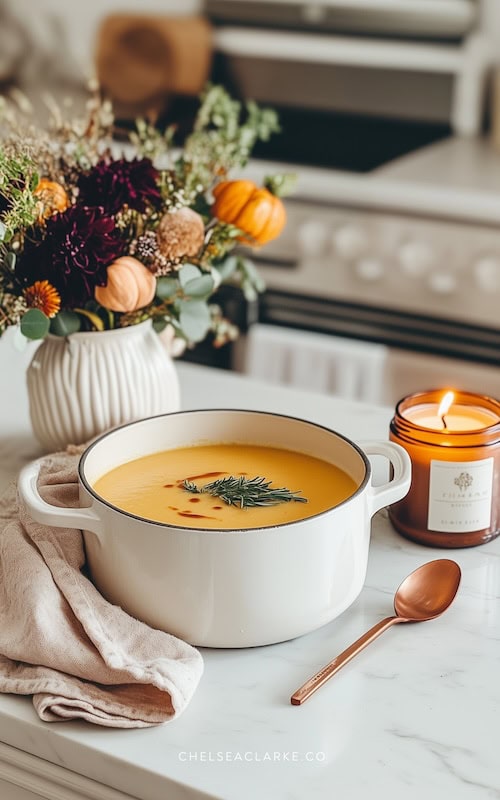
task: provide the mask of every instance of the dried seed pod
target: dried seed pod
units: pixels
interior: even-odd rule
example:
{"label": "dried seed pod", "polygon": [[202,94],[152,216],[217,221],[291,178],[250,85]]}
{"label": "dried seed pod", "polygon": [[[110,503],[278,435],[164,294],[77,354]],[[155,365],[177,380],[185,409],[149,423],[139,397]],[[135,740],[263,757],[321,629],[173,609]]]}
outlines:
{"label": "dried seed pod", "polygon": [[175,261],[184,257],[193,257],[197,255],[204,242],[204,226],[202,218],[198,213],[187,207],[167,212],[160,221],[157,231],[158,246],[161,253],[170,261]]}
{"label": "dried seed pod", "polygon": [[143,263],[154,275],[158,276],[167,274],[172,270],[176,263],[170,261],[160,252],[157,237],[155,231],[148,231],[131,242],[130,253]]}

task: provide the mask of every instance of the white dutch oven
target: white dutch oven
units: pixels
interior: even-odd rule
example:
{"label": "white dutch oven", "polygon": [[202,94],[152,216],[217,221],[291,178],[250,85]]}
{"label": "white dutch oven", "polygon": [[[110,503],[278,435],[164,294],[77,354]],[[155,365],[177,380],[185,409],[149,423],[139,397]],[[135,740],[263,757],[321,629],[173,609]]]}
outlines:
{"label": "white dutch oven", "polygon": [[[382,507],[401,499],[409,490],[411,474],[410,460],[405,450],[391,442],[367,443],[362,449],[342,435],[308,421],[270,413],[235,410],[205,410],[174,413],[137,421],[106,433],[87,448],[79,463],[80,509],[63,509],[46,504],[37,492],[38,462],[26,466],[20,475],[19,492],[34,519],[47,525],[82,528],[93,581],[107,599],[123,607],[127,612],[154,627],[165,630],[197,646],[234,648],[269,644],[297,637],[330,622],[350,606],[362,589],[366,574],[372,515]],[[360,488],[340,505],[309,518],[272,527],[235,530],[212,530],[177,527],[140,518],[111,506],[94,491],[93,485],[104,473],[125,462],[162,450],[208,442],[261,444],[291,449],[313,455],[343,468]],[[384,455],[392,464],[393,479],[378,488],[371,485],[371,466],[366,454]]]}

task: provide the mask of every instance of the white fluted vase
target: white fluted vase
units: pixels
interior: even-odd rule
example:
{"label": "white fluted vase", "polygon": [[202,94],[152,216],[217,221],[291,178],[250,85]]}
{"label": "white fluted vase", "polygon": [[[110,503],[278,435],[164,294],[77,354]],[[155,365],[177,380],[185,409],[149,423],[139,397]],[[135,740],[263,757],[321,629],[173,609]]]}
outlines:
{"label": "white fluted vase", "polygon": [[102,332],[79,332],[64,338],[50,335],[40,344],[28,368],[27,380],[31,421],[34,433],[44,448],[50,451],[62,449],[69,444],[82,444],[104,431],[127,422],[149,416],[179,410],[180,404],[179,384],[174,362],[148,320],[138,325]]}

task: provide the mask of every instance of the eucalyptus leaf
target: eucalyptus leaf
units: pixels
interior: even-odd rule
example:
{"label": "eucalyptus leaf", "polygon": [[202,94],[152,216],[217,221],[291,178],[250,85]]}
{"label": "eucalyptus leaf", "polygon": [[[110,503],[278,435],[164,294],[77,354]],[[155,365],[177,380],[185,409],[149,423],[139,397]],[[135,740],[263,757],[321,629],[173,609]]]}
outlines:
{"label": "eucalyptus leaf", "polygon": [[224,261],[216,266],[216,268],[221,276],[222,281],[226,280],[234,273],[237,268],[239,258],[233,255],[229,257]]}
{"label": "eucalyptus leaf", "polygon": [[203,340],[208,332],[211,324],[211,319],[210,312],[206,303],[196,300],[184,300],[179,302],[179,322],[183,332],[187,339],[193,342],[198,342]]}
{"label": "eucalyptus leaf", "polygon": [[179,286],[179,281],[175,278],[166,276],[162,276],[157,280],[156,289],[156,295],[159,299],[164,300],[168,299],[174,295],[177,291]]}
{"label": "eucalyptus leaf", "polygon": [[16,259],[16,254],[13,252],[8,252],[5,257],[5,262],[7,266],[11,271],[15,271]]}
{"label": "eucalyptus leaf", "polygon": [[155,317],[153,320],[153,328],[157,334],[161,333],[166,327],[168,323],[165,317]]}
{"label": "eucalyptus leaf", "polygon": [[265,283],[251,260],[243,257],[240,261],[240,267],[245,277],[249,280],[256,291],[261,292],[265,290]]}
{"label": "eucalyptus leaf", "polygon": [[64,310],[58,313],[55,318],[52,319],[50,325],[51,332],[59,336],[67,336],[80,330],[81,324],[81,317],[72,311]]}
{"label": "eucalyptus leaf", "polygon": [[222,282],[222,277],[220,273],[216,267],[212,266],[210,270],[210,274],[213,280],[214,290],[218,289]]}
{"label": "eucalyptus leaf", "polygon": [[182,330],[179,321],[175,317],[171,317],[168,322],[174,329],[175,338],[180,338],[186,340],[186,336]]}
{"label": "eucalyptus leaf", "polygon": [[191,297],[208,297],[212,292],[214,288],[214,281],[210,274],[204,274],[199,277],[189,280],[183,287],[185,294]]}
{"label": "eucalyptus leaf", "polygon": [[178,274],[181,286],[184,290],[186,283],[193,279],[200,277],[202,273],[200,269],[194,265],[189,263],[185,263],[181,268]]}
{"label": "eucalyptus leaf", "polygon": [[258,292],[249,280],[243,278],[241,285],[241,289],[246,300],[250,303],[256,300],[258,296]]}
{"label": "eucalyptus leaf", "polygon": [[87,309],[75,308],[74,310],[79,314],[84,316],[90,323],[93,328],[97,331],[104,331],[104,323],[100,316],[94,312]]}
{"label": "eucalyptus leaf", "polygon": [[0,221],[0,240],[1,242],[4,238],[6,231],[7,230],[5,225]]}
{"label": "eucalyptus leaf", "polygon": [[28,339],[35,340],[44,338],[47,334],[49,330],[50,322],[49,318],[39,309],[31,308],[22,317],[20,325],[22,334]]}

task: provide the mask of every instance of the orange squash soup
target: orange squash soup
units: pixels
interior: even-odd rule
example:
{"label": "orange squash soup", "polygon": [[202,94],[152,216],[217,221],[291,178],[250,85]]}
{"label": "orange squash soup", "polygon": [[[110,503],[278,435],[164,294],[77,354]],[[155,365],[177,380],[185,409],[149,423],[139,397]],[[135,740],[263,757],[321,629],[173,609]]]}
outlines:
{"label": "orange squash soup", "polygon": [[94,489],[104,500],[125,511],[147,519],[182,527],[224,529],[256,528],[275,525],[309,517],[333,507],[352,495],[358,487],[355,481],[341,469],[315,457],[279,448],[242,444],[214,444],[180,448],[156,453],[125,463],[107,473],[94,484]]}

